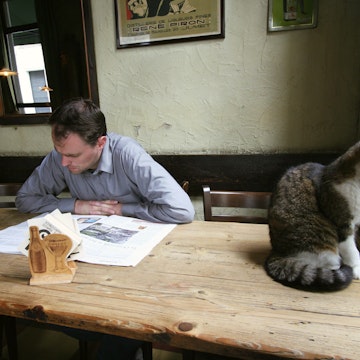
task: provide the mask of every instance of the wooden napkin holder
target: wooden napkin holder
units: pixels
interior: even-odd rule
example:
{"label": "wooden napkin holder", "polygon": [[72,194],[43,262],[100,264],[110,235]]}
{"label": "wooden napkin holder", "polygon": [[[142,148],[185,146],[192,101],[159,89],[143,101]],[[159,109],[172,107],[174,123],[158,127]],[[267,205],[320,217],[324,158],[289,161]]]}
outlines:
{"label": "wooden napkin holder", "polygon": [[72,281],[76,271],[76,265],[74,261],[68,261],[67,256],[72,246],[72,241],[66,234],[49,234],[42,239],[40,238],[39,229],[37,226],[29,226],[30,238],[29,251],[28,255],[31,274],[30,285],[69,283]]}

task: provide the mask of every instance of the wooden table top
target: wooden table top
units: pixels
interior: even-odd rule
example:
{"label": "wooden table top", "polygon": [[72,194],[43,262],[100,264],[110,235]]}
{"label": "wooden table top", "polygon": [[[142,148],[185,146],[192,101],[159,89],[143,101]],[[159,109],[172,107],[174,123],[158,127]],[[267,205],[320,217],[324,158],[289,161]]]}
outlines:
{"label": "wooden table top", "polygon": [[[196,221],[190,224],[179,225],[136,267],[107,266],[79,263],[73,283],[67,284],[32,286],[28,285],[30,274],[27,258],[19,255],[0,254],[0,313],[12,316],[152,341],[159,341],[183,348],[248,359],[272,359],[276,357],[298,359],[358,359],[360,352],[360,312],[358,302],[360,298],[360,281],[355,281],[345,290],[327,294],[305,292],[283,286],[271,280],[264,271],[263,264],[270,249],[267,225],[207,222]],[[0,228],[24,221],[29,215],[20,214],[15,210],[0,210]]]}

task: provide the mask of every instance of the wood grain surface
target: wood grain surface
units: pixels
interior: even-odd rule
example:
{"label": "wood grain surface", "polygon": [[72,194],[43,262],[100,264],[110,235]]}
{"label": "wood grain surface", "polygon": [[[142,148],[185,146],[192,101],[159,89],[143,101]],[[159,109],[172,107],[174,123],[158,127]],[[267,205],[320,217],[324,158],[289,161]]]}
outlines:
{"label": "wood grain surface", "polygon": [[[159,341],[179,347],[245,359],[271,359],[280,358],[303,359],[359,359],[360,315],[358,302],[360,297],[360,281],[354,281],[346,290],[326,294],[306,292],[285,287],[271,280],[264,271],[263,264],[270,249],[267,225],[207,222],[198,222],[178,226],[136,267],[105,266],[80,263],[72,283],[51,285],[29,286],[30,273],[27,258],[19,255],[0,254],[0,313],[22,318],[119,335],[150,341]],[[2,226],[23,221],[24,216],[14,211],[0,213]]]}

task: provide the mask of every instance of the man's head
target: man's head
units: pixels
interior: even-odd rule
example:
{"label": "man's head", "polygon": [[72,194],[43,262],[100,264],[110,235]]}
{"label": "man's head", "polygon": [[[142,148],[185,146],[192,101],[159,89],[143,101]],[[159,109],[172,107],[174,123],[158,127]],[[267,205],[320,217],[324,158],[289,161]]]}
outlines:
{"label": "man's head", "polygon": [[74,133],[78,135],[89,145],[95,145],[99,137],[106,135],[107,131],[105,117],[99,108],[90,100],[79,98],[73,99],[66,102],[54,111],[49,120],[49,123],[52,127],[52,135],[54,139],[59,140],[67,137],[70,133]]}
{"label": "man's head", "polygon": [[96,169],[104,146],[106,142],[106,134],[107,130],[104,115],[98,107],[89,100],[79,99],[73,99],[65,103],[56,110],[49,119],[49,123],[52,127],[52,137],[55,149],[62,157],[62,165],[67,167],[69,171],[75,174],[79,174],[90,169]]}

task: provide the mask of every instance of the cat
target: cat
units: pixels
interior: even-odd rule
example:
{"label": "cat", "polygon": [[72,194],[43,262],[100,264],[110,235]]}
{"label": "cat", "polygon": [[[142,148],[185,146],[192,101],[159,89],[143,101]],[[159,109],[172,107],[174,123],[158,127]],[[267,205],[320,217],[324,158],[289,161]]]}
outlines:
{"label": "cat", "polygon": [[265,263],[265,270],[270,277],[284,285],[310,291],[337,291],[345,288],[355,279],[360,279],[360,258],[357,246],[357,234],[360,223],[360,141],[328,165],[310,162],[293,167],[287,170],[277,184],[270,201],[268,218],[270,239],[272,249]]}

